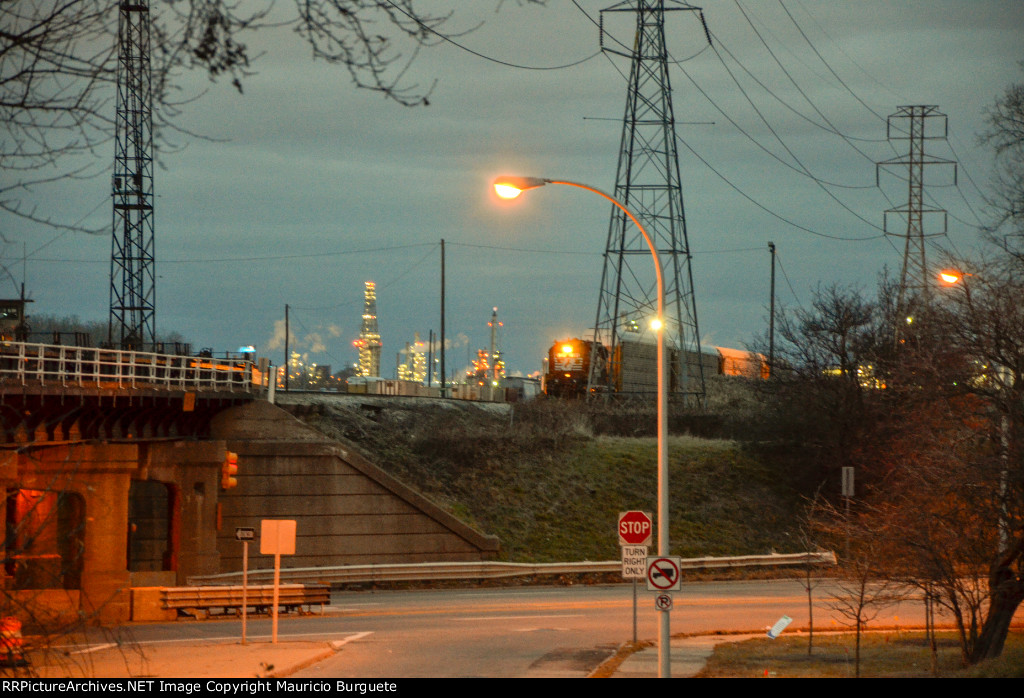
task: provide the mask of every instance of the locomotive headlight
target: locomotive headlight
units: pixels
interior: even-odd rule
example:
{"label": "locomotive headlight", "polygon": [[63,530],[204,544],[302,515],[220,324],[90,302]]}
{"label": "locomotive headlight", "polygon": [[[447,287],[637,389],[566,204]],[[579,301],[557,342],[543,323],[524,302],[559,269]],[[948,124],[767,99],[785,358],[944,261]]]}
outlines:
{"label": "locomotive headlight", "polygon": [[563,345],[561,349],[563,354],[567,355],[572,353],[573,347],[569,344],[565,344],[567,345]]}

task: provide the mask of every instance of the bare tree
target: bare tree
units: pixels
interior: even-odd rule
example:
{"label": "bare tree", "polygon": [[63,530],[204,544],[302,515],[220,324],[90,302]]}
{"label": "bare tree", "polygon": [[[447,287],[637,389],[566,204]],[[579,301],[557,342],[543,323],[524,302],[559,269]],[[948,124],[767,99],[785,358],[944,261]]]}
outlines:
{"label": "bare tree", "polygon": [[[0,113],[7,130],[0,142],[0,169],[6,176],[0,184],[0,210],[32,221],[60,228],[78,228],[25,204],[22,197],[32,189],[61,179],[92,176],[106,170],[108,158],[96,148],[112,136],[114,115],[112,86],[116,79],[118,3],[108,0],[10,0],[0,3]],[[269,26],[288,26],[311,47],[313,58],[343,67],[357,87],[375,91],[405,106],[428,105],[432,86],[408,82],[407,71],[422,47],[442,41],[440,33],[450,15],[428,13],[414,7],[413,0],[297,0],[290,11],[269,0],[259,3],[242,3],[225,0],[182,0],[151,3],[152,85],[157,134],[175,131],[174,121],[189,96],[180,94],[180,79],[186,71],[204,71],[212,81],[226,81],[239,91],[254,68],[254,54],[246,43]],[[104,156],[98,159],[72,157],[82,154]]]}
{"label": "bare tree", "polygon": [[[987,591],[986,608],[968,660],[972,662],[1000,655],[1014,612],[1024,600],[1024,310],[1019,302],[1024,291],[1024,259],[1011,256],[974,264],[975,273],[943,297],[943,327],[945,340],[968,358],[972,370],[969,379],[956,382],[955,398],[967,413],[963,417],[975,440],[948,481],[959,482],[956,495],[966,509],[953,524],[955,539],[964,558],[975,551],[963,547],[970,542],[981,547]],[[964,536],[966,521],[983,521],[976,537]]]}
{"label": "bare tree", "polygon": [[[989,129],[981,135],[981,142],[993,147],[996,159],[992,182],[992,191],[987,200],[994,219],[988,231],[989,238],[1000,247],[1013,255],[1020,261],[1024,261],[1024,82],[1008,86],[1004,93],[988,110]],[[1024,70],[1024,60],[1020,64]]]}
{"label": "bare tree", "polygon": [[869,551],[863,549],[857,554],[842,561],[836,591],[828,605],[855,628],[855,677],[861,677],[861,647],[862,635],[868,624],[875,619],[884,608],[899,602],[903,597],[901,589],[873,564]]}

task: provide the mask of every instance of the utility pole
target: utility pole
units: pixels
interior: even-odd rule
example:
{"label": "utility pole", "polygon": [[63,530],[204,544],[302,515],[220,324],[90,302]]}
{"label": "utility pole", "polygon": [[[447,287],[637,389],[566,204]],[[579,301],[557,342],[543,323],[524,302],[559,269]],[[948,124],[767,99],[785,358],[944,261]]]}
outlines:
{"label": "utility pole", "polygon": [[[946,210],[924,206],[924,183],[925,167],[931,165],[954,165],[953,180],[956,184],[956,162],[925,154],[925,140],[946,140],[948,132],[947,117],[934,105],[901,106],[887,118],[887,138],[891,141],[908,141],[907,153],[876,164],[876,186],[882,169],[898,165],[907,167],[907,203],[884,212],[883,227],[885,234],[904,237],[904,248],[897,302],[897,339],[903,322],[912,318],[912,309],[917,296],[928,297],[931,284],[925,260],[925,237],[944,235],[947,229]],[[925,233],[925,214],[942,214],[942,230],[931,233]],[[888,220],[889,214],[898,214],[906,220],[905,229],[897,233],[890,233]],[[933,123],[936,127],[929,129],[928,124]]]}
{"label": "utility pole", "polygon": [[[676,142],[675,121],[665,41],[665,13],[673,9],[700,12],[700,8],[682,4],[666,8],[664,0],[628,0],[601,11],[601,49],[630,59],[631,64],[614,192],[614,197],[632,211],[651,235],[665,269],[665,335],[670,351],[676,350],[680,356],[677,390],[698,404],[704,403],[705,391],[703,368],[699,360],[691,377],[685,351],[701,352]],[[595,340],[608,346],[612,362],[621,362],[623,332],[636,332],[645,327],[656,314],[653,270],[649,268],[650,251],[641,234],[619,208],[612,207],[595,323]],[[606,13],[635,13],[635,35],[631,49],[620,44],[605,46],[603,26]],[[602,387],[611,394],[616,371],[608,371],[608,385],[598,387],[597,362],[591,362],[590,389]]]}
{"label": "utility pole", "polygon": [[110,311],[108,329],[108,344],[125,348],[140,348],[155,344],[155,280],[152,103],[150,55],[150,25],[149,0],[119,3],[117,84],[115,128],[115,154],[112,184],[113,208],[113,225],[110,282]]}
{"label": "utility pole", "polygon": [[440,393],[442,398],[447,397],[447,380],[445,360],[446,355],[445,340],[445,241],[441,238],[440,245],[440,278],[440,371],[441,375],[440,380]]}
{"label": "utility pole", "polygon": [[769,241],[768,246],[770,252],[771,262],[770,285],[770,306],[769,339],[768,376],[771,379],[774,369],[774,340],[775,318],[775,271],[776,251],[775,242]]}

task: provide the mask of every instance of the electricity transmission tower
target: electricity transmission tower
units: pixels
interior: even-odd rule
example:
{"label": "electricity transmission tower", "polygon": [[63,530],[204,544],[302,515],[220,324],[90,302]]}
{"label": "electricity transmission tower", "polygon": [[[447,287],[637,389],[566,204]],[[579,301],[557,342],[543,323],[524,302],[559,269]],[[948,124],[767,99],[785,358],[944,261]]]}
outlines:
{"label": "electricity transmission tower", "polygon": [[[920,106],[901,106],[887,118],[887,140],[892,141],[908,141],[907,153],[876,164],[876,185],[882,168],[900,165],[907,167],[908,196],[905,205],[884,211],[883,228],[886,234],[904,238],[904,249],[897,303],[898,317],[910,317],[913,300],[920,296],[927,296],[931,285],[926,264],[925,237],[945,234],[947,229],[946,210],[925,206],[924,201],[925,167],[929,165],[952,164],[954,168],[954,185],[956,181],[956,162],[931,156],[925,153],[925,140],[946,140],[948,131],[947,117],[934,106]],[[926,214],[942,214],[942,227],[939,232],[925,233],[925,218]],[[905,232],[890,232],[888,222],[889,214],[899,214],[906,222]],[[929,120],[934,120],[935,127],[929,129]]]}
{"label": "electricity transmission tower", "polygon": [[[664,0],[626,0],[602,11],[602,49],[631,59],[631,65],[615,185],[614,196],[633,212],[650,234],[662,260],[665,281],[666,345],[672,357],[672,391],[703,402],[705,391],[703,369],[699,360],[689,368],[686,351],[701,352],[675,133],[675,125],[665,39],[665,12],[673,10],[697,11],[701,9],[678,2],[667,8]],[[649,250],[640,232],[618,208],[612,207],[595,326],[595,340],[608,345],[614,370],[608,373],[609,393],[617,374],[621,392],[654,392],[654,385],[637,382],[627,387],[623,357],[637,343],[622,340],[632,332],[636,337],[656,314],[656,283]],[[635,13],[635,34],[632,45],[605,46],[603,29],[605,13]],[[600,380],[591,365],[590,388],[595,388]]]}
{"label": "electricity transmission tower", "polygon": [[150,27],[149,0],[133,0],[119,3],[117,84],[114,169],[112,185],[113,205],[113,221],[108,342],[112,345],[136,349],[155,342],[155,291],[152,102],[150,56]]}

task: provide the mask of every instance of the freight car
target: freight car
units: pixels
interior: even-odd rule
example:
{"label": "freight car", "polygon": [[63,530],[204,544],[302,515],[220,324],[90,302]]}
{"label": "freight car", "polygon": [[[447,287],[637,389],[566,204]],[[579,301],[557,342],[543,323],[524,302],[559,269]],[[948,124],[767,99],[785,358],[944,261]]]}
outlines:
{"label": "freight car", "polygon": [[[573,398],[585,396],[591,375],[591,360],[597,361],[592,379],[595,392],[609,390],[624,395],[653,393],[656,389],[656,345],[624,339],[617,345],[613,357],[604,345],[588,340],[574,338],[557,342],[549,349],[548,366],[544,381],[544,392],[552,397]],[[670,381],[670,393],[683,390],[685,370],[686,385],[693,385],[701,376],[726,375],[738,375],[766,377],[764,357],[755,353],[718,347],[712,347],[699,351],[669,349]]]}

